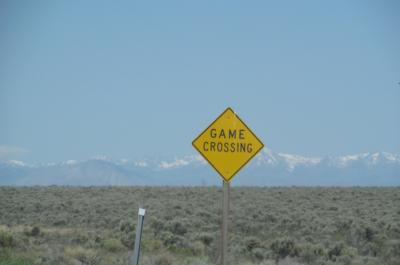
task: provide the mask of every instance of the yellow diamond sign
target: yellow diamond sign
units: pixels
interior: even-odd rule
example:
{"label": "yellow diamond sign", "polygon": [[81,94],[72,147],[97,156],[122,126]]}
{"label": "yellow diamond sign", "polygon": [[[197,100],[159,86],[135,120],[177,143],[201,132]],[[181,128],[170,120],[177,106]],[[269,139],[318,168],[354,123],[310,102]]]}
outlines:
{"label": "yellow diamond sign", "polygon": [[193,145],[200,153],[214,168],[222,177],[226,181],[230,181],[234,175],[262,149],[264,145],[242,120],[239,118],[231,108],[227,108],[224,112],[195,139],[192,143]]}

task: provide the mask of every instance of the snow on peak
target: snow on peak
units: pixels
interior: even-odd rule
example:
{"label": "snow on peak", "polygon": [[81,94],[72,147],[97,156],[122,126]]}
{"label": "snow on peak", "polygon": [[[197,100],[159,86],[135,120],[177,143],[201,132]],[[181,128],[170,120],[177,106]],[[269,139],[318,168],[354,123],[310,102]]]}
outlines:
{"label": "snow on peak", "polygon": [[8,163],[10,166],[19,167],[24,167],[28,165],[23,162],[18,160],[9,160]]}
{"label": "snow on peak", "polygon": [[191,156],[186,156],[183,158],[175,158],[172,162],[162,161],[158,164],[158,167],[163,169],[167,169],[181,167],[187,166],[194,163],[206,164],[206,162],[202,156],[200,155],[189,155]]}
{"label": "snow on peak", "polygon": [[334,167],[343,168],[347,167],[354,163],[359,162],[363,163],[369,166],[375,166],[381,163],[400,163],[400,155],[386,152],[370,153],[366,152],[366,153],[338,156],[321,157],[303,156],[294,154],[280,153],[274,153],[271,149],[263,148],[265,149],[256,156],[255,162],[257,166],[265,165],[272,166],[276,166],[279,164],[286,167],[288,171],[294,171],[297,167],[302,166],[313,166],[317,165],[321,163],[327,163],[330,167]]}
{"label": "snow on peak", "polygon": [[70,166],[77,164],[78,164],[78,161],[76,160],[68,160],[62,163],[62,164]]}
{"label": "snow on peak", "polygon": [[[299,167],[326,166],[333,168],[347,168],[358,163],[370,167],[376,167],[382,165],[400,165],[400,154],[395,154],[386,152],[364,153],[338,156],[316,157],[284,153],[276,153],[265,147],[255,158],[252,164],[257,167],[278,167],[283,168],[291,172]],[[86,161],[74,160],[69,160],[58,163],[30,164],[17,160],[2,161],[11,167],[45,167],[68,166],[77,166],[81,163],[95,160],[113,163],[119,166],[129,167],[130,166],[151,170],[175,169],[192,166],[197,167],[207,165],[207,161],[199,154],[194,155],[189,155],[180,157],[159,159],[159,158],[150,159],[130,160],[127,159],[113,160],[105,156],[97,156]]]}
{"label": "snow on peak", "polygon": [[190,163],[186,160],[182,159],[176,159],[172,162],[161,161],[161,163],[159,165],[160,168],[166,169],[179,167],[188,165]]}
{"label": "snow on peak", "polygon": [[347,155],[343,156],[339,156],[332,159],[332,161],[331,165],[337,166],[342,168],[347,166],[351,163],[360,160],[360,158],[364,158],[370,154],[368,153],[364,153],[366,154]]}
{"label": "snow on peak", "polygon": [[264,148],[260,153],[256,155],[256,164],[259,165],[266,164],[271,165],[275,165],[278,163],[278,159],[274,156],[274,154],[272,150],[266,147],[264,147]]}
{"label": "snow on peak", "polygon": [[129,162],[129,160],[125,158],[121,158],[123,159],[120,159],[120,163],[125,164]]}
{"label": "snow on peak", "polygon": [[134,164],[135,166],[140,167],[147,167],[148,165],[149,164],[145,161],[135,161]]}
{"label": "snow on peak", "polygon": [[369,160],[370,164],[376,164],[383,160],[389,163],[400,163],[400,155],[396,154],[392,154],[387,152],[378,152],[370,155],[370,159]]}
{"label": "snow on peak", "polygon": [[380,163],[400,163],[400,155],[386,152],[381,152],[371,153],[367,152],[363,153],[351,155],[338,156],[334,157],[329,157],[329,165],[335,167],[343,168],[351,165],[352,163],[361,162],[369,166],[374,166]]}
{"label": "snow on peak", "polygon": [[288,169],[289,171],[293,171],[296,167],[301,165],[306,166],[316,165],[316,164],[320,163],[322,159],[318,157],[308,157],[297,155],[290,154],[278,153],[278,157],[279,156],[284,159],[287,164]]}
{"label": "snow on peak", "polygon": [[381,152],[382,156],[386,158],[387,160],[392,161],[396,161],[400,162],[400,155],[398,154],[394,154],[386,152],[382,152],[382,154]]}
{"label": "snow on peak", "polygon": [[280,164],[286,167],[288,171],[293,171],[296,167],[301,166],[308,166],[315,165],[321,162],[323,158],[317,157],[308,157],[299,155],[282,153],[275,153],[270,149],[264,148],[262,152],[256,156],[256,166],[264,165],[275,166]]}

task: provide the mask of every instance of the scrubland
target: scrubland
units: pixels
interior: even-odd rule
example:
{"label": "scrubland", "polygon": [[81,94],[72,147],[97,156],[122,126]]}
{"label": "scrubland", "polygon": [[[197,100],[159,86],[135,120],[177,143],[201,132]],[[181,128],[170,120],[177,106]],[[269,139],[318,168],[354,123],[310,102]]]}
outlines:
{"label": "scrubland", "polygon": [[[138,207],[146,208],[140,264],[152,265],[218,264],[219,259],[221,208],[222,190],[216,187],[28,187],[22,188],[0,187],[0,265],[65,264],[130,264],[134,241]],[[281,264],[291,264],[400,265],[400,188],[319,188],[286,187],[262,188],[236,187],[231,189],[229,236],[229,250],[230,264]]]}

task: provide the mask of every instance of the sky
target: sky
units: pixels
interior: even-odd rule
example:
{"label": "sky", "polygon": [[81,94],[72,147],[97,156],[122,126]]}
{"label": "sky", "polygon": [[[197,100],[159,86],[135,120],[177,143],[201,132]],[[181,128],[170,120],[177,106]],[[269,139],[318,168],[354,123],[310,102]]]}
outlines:
{"label": "sky", "polygon": [[131,159],[160,156],[178,156],[197,153],[191,145],[192,140],[228,107],[232,107],[263,142],[267,148],[277,152],[319,156],[382,151],[400,153],[400,1],[392,1],[133,1],[6,1],[0,2],[0,159],[15,159],[32,162],[55,162],[70,159],[84,160],[101,154],[115,159],[126,158]]}

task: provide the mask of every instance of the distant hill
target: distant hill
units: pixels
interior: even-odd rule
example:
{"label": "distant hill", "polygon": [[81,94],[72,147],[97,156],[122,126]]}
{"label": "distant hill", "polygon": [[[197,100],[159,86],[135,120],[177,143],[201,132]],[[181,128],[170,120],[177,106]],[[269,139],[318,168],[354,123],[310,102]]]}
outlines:
{"label": "distant hill", "polygon": [[[145,159],[136,161],[126,160],[114,160],[102,157],[81,161],[70,160],[58,163],[38,164],[27,164],[17,160],[0,161],[0,185],[24,186],[37,185],[79,185],[83,186],[102,185],[165,185],[174,186],[183,185],[187,186],[198,185],[219,185],[222,179],[217,174],[204,160],[200,155],[191,155],[178,158],[162,159]],[[339,156],[311,157],[289,154],[275,153],[265,148],[261,153],[256,156],[232,181],[233,185],[262,186],[289,186],[293,185],[310,186],[400,186],[400,155],[384,152]]]}

